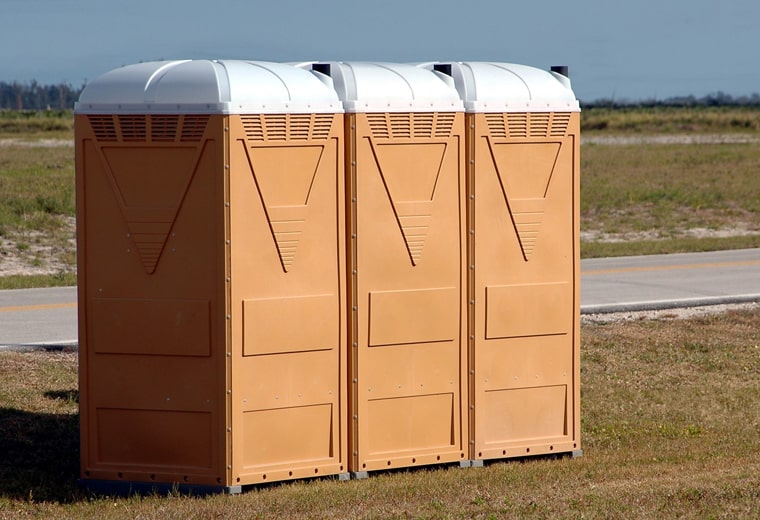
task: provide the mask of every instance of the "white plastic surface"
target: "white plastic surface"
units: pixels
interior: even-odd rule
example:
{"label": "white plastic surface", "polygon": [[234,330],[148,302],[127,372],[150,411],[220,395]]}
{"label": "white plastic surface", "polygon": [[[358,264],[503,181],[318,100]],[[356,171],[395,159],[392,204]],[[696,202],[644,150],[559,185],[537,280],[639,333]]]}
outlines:
{"label": "white plastic surface", "polygon": [[[569,112],[580,111],[579,103],[572,90],[569,78],[556,73],[528,66],[508,63],[480,62],[450,62],[451,70],[456,88],[464,103],[464,107],[467,112],[552,112],[556,111]],[[433,62],[419,65],[429,70],[433,68]]]}
{"label": "white plastic surface", "polygon": [[[346,112],[358,113],[363,112],[442,112],[463,111],[463,104],[454,86],[431,71],[408,64],[365,62],[330,62],[330,77]],[[301,67],[310,68],[312,64],[300,64]]]}
{"label": "white plastic surface", "polygon": [[313,74],[300,68],[280,63],[228,60],[222,61],[195,60],[150,62],[126,66],[109,72],[89,83],[83,91],[75,108],[76,113],[183,113],[236,114],[259,113],[338,113],[343,111],[336,92]]}

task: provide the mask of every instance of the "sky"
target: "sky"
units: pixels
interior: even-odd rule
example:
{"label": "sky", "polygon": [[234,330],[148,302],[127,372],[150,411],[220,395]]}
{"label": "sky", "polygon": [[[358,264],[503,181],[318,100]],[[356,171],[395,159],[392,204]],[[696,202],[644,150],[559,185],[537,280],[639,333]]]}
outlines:
{"label": "sky", "polygon": [[586,102],[602,99],[647,100],[692,95],[699,97],[721,92],[737,97],[760,92],[760,29],[760,1],[756,0],[568,0],[515,2],[508,0],[384,0],[373,2],[355,0],[0,0],[0,82],[68,83],[76,87],[112,69],[133,63],[164,59],[245,59],[267,61],[491,61],[517,63],[547,69],[554,65],[568,65],[575,97]]}

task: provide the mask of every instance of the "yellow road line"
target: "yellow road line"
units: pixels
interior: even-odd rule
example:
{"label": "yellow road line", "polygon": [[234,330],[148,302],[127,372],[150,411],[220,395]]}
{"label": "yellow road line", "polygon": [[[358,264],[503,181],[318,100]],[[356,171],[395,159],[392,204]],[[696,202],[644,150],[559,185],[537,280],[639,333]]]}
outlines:
{"label": "yellow road line", "polygon": [[30,305],[20,306],[0,307],[0,312],[13,312],[34,311],[51,309],[62,308],[77,308],[77,302],[71,302],[69,303],[45,304]]}
{"label": "yellow road line", "polygon": [[737,267],[760,265],[760,260],[753,260],[751,261],[721,262],[715,263],[704,263],[690,264],[670,265],[648,266],[604,269],[581,271],[581,275],[596,275],[639,272],[678,270],[706,268]]}

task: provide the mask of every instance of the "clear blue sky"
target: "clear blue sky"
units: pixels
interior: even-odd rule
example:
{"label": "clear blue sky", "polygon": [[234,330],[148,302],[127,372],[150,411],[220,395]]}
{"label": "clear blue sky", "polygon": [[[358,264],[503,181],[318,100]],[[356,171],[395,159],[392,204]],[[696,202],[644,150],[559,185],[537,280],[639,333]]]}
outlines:
{"label": "clear blue sky", "polygon": [[407,61],[456,60],[515,62],[542,68],[568,64],[576,96],[585,102],[608,97],[636,100],[693,94],[699,96],[721,91],[736,96],[760,93],[760,56],[760,0],[640,0],[633,2],[598,0],[512,2],[508,0],[381,0],[374,2],[355,0],[0,0],[0,81],[80,84],[118,66],[157,59],[209,58],[278,61],[330,60]]}

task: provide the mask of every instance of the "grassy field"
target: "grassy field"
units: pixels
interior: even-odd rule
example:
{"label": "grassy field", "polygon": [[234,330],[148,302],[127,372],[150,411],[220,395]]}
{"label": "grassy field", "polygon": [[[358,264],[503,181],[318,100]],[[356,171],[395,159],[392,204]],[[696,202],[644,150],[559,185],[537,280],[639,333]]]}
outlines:
{"label": "grassy field", "polygon": [[446,467],[373,474],[369,479],[346,482],[330,480],[292,482],[251,489],[241,495],[198,498],[177,495],[122,498],[94,497],[75,488],[78,469],[77,366],[75,352],[0,352],[0,518],[38,517],[53,518],[463,518],[757,518],[760,504],[760,335],[760,308],[682,320],[663,312],[658,319],[584,325],[582,331],[582,437],[584,456],[578,459],[530,459],[492,463],[483,468],[464,469]]}
{"label": "grassy field", "polygon": [[[755,141],[760,140],[760,108],[663,108],[589,109],[582,113],[583,137],[593,139],[581,149],[581,253],[583,257],[614,256],[760,247],[760,148]],[[0,289],[75,283],[74,198],[73,114],[58,111],[21,113],[0,111]],[[594,138],[653,136],[712,135],[747,136],[750,142],[742,143],[664,144],[639,143],[617,144],[595,144]]]}

